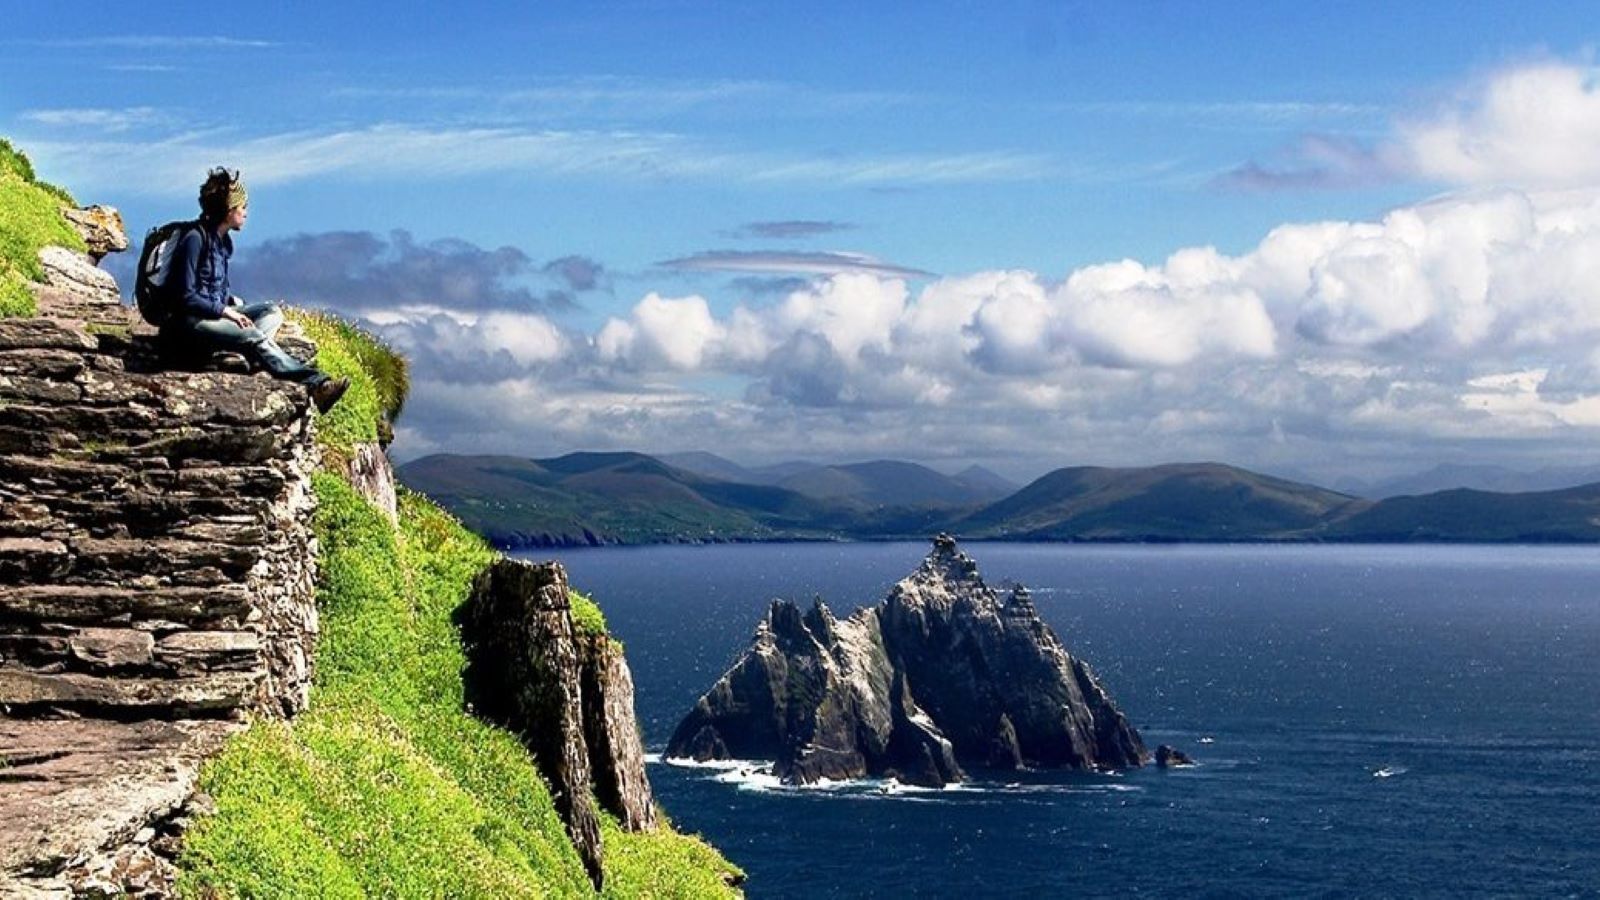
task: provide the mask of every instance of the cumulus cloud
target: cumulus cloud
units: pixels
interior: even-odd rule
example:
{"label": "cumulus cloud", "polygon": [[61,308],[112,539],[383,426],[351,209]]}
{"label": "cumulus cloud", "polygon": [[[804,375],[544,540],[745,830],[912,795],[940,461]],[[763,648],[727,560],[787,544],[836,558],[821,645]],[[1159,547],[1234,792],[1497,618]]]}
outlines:
{"label": "cumulus cloud", "polygon": [[1532,187],[1557,187],[1600,182],[1600,71],[1591,66],[1547,62],[1502,70],[1465,90],[1432,115],[1401,123],[1399,141],[1407,163],[1418,175],[1461,184],[1506,183]]}
{"label": "cumulus cloud", "polygon": [[1459,186],[1513,186],[1525,189],[1547,189],[1594,185],[1600,181],[1600,71],[1591,65],[1547,61],[1501,68],[1464,86],[1430,108],[1415,110],[1396,118],[1385,137],[1372,142],[1331,134],[1309,134],[1268,161],[1250,161],[1219,177],[1221,186],[1251,189],[1290,189],[1356,187],[1400,179],[1419,179]]}
{"label": "cumulus cloud", "polygon": [[725,332],[724,327],[715,321],[704,298],[696,296],[671,300],[651,292],[636,305],[628,319],[611,318],[594,338],[600,361],[647,369],[663,368],[689,371],[698,369]]}
{"label": "cumulus cloud", "polygon": [[419,378],[452,383],[491,383],[533,375],[550,376],[550,367],[568,362],[573,352],[572,337],[546,317],[538,314],[508,311],[495,311],[465,317],[440,313],[416,313],[404,316],[384,316],[365,322],[387,341],[407,356]]}
{"label": "cumulus cloud", "polygon": [[[1280,225],[1244,254],[1189,247],[1153,264],[1126,260],[1089,265],[1055,278],[1024,270],[989,271],[917,282],[864,271],[821,276],[781,295],[719,308],[702,296],[650,293],[591,332],[563,331],[534,311],[518,321],[389,323],[408,342],[435,345],[436,366],[478,373],[430,376],[431,364],[417,366],[421,391],[475,377],[485,391],[546,391],[537,408],[574,419],[542,422],[542,436],[581,445],[665,450],[735,445],[757,455],[894,455],[928,459],[1033,460],[1034,471],[1071,462],[1131,463],[1209,457],[1264,467],[1307,468],[1344,464],[1364,474],[1428,447],[1440,458],[1467,453],[1582,455],[1600,423],[1600,189],[1547,192],[1492,190],[1441,198],[1391,211],[1377,220]],[[426,404],[408,422],[422,441],[447,442],[445,425],[429,420]],[[452,429],[462,416],[492,415],[451,409]]]}

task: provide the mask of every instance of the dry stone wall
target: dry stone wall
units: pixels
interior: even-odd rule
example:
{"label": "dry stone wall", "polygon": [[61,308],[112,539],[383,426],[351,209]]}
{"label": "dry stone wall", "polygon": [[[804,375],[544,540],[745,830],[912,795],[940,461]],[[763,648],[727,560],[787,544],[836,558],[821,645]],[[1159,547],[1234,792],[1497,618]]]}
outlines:
{"label": "dry stone wall", "polygon": [[[310,474],[315,464],[314,428],[304,388],[243,371],[239,358],[195,361],[200,371],[165,371],[148,329],[118,299],[115,282],[88,257],[55,248],[42,255],[49,283],[39,287],[40,318],[0,321],[0,822],[0,896],[67,896],[87,893],[159,895],[170,889],[170,871],[158,858],[191,797],[200,762],[251,714],[289,716],[307,704],[317,624]],[[103,211],[82,217],[102,229],[108,217]]]}

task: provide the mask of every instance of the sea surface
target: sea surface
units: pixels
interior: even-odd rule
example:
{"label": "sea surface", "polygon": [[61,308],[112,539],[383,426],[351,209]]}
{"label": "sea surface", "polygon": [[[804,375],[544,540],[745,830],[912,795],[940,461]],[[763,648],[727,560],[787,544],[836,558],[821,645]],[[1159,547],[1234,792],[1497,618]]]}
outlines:
{"label": "sea surface", "polygon": [[[658,799],[680,829],[701,833],[747,872],[749,897],[996,897],[1133,894],[1165,896],[1600,895],[1600,548],[1493,546],[1120,546],[965,544],[991,586],[1011,579],[1032,587],[1037,608],[1073,653],[1086,659],[1151,747],[1169,742],[1191,753],[1200,765],[1171,772],[1148,768],[1116,775],[980,772],[973,783],[941,791],[893,790],[874,782],[788,790],[747,771],[650,765]],[[839,616],[876,602],[927,553],[924,543],[659,547],[560,551],[575,586],[595,596],[625,647],[637,684],[637,708],[648,748],[659,753],[679,718],[737,657],[772,598],[824,598]]]}

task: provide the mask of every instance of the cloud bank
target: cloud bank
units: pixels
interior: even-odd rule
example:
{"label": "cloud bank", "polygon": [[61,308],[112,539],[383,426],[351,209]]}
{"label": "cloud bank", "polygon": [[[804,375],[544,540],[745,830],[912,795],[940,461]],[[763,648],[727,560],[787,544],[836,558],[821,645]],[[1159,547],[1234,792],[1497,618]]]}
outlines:
{"label": "cloud bank", "polygon": [[1397,209],[1377,220],[1309,222],[1279,226],[1243,255],[1189,247],[1152,266],[1127,259],[1082,267],[1058,279],[1019,269],[937,278],[915,289],[903,278],[868,272],[834,272],[774,299],[719,308],[703,295],[651,292],[592,331],[573,330],[545,311],[503,303],[490,314],[374,313],[381,333],[418,358],[416,397],[404,424],[402,456],[442,448],[538,453],[582,447],[740,448],[748,455],[981,459],[1035,472],[1072,462],[1135,463],[1206,457],[1289,470],[1365,471],[1417,455],[1534,453],[1586,459],[1600,418],[1600,190],[1499,190],[1443,198]]}
{"label": "cloud bank", "polygon": [[524,278],[547,278],[550,290],[581,291],[604,280],[592,262],[565,258],[540,266],[519,252],[368,236],[333,243],[325,266],[310,246],[282,245],[283,294],[359,301],[361,316],[417,360],[415,390],[396,449],[402,457],[438,449],[546,454],[578,448],[727,449],[753,461],[797,456],[982,461],[1022,475],[1069,463],[1136,464],[1207,457],[1280,471],[1375,475],[1452,459],[1551,464],[1590,462],[1600,416],[1600,101],[1593,73],[1584,68],[1543,64],[1498,72],[1369,148],[1342,140],[1308,141],[1296,158],[1252,171],[1263,188],[1333,179],[1426,178],[1456,186],[1453,193],[1361,219],[1283,223],[1238,255],[1202,245],[1180,249],[1158,263],[1113,259],[1062,273],[1002,269],[939,277],[856,254],[717,250],[662,263],[672,270],[807,277],[807,281],[764,281],[742,301],[658,287],[593,327],[575,328]]}

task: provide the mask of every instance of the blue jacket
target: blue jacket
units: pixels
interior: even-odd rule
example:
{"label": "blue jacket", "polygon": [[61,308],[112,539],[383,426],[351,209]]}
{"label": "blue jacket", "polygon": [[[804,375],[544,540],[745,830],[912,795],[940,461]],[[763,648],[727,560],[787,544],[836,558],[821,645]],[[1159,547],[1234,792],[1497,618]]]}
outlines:
{"label": "blue jacket", "polygon": [[176,287],[181,301],[181,314],[204,319],[221,317],[230,294],[229,269],[233,246],[230,234],[217,235],[213,225],[202,221],[199,227],[191,230],[183,236],[174,252],[171,272],[177,279]]}

